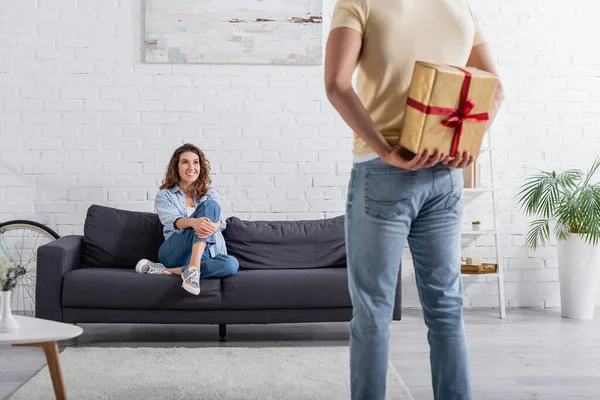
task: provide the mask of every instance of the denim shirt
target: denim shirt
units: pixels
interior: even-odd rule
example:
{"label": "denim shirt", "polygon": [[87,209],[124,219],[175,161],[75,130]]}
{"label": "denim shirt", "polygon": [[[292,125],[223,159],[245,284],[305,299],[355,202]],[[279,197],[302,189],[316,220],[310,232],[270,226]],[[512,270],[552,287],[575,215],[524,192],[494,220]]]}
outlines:
{"label": "denim shirt", "polygon": [[[174,222],[179,218],[188,218],[186,206],[186,196],[177,185],[171,189],[163,189],[158,192],[155,199],[155,210],[163,226],[163,234],[166,241],[172,234],[180,234],[184,231],[176,228]],[[211,257],[221,254],[227,254],[226,246],[224,238],[221,232],[226,228],[226,222],[222,215],[218,217],[221,222],[220,229],[214,234],[216,242],[208,247]],[[206,194],[199,200],[194,199],[194,208],[206,200],[214,200],[218,202],[220,198],[219,192],[210,187]]]}

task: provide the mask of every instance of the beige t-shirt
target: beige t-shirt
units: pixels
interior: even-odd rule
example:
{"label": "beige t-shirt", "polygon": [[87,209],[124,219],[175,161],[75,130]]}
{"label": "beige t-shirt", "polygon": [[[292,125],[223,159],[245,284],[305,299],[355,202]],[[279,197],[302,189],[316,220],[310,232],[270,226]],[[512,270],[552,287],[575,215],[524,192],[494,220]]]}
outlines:
{"label": "beige t-shirt", "polygon": [[[477,20],[466,0],[338,0],[333,13],[331,30],[342,27],[354,29],[363,35],[363,41],[357,76],[357,94],[379,130],[390,145],[396,145],[399,139],[409,87],[411,82],[414,63],[418,61],[459,66],[466,66],[472,47],[485,41]],[[353,153],[357,161],[374,158],[374,151],[354,132]]]}

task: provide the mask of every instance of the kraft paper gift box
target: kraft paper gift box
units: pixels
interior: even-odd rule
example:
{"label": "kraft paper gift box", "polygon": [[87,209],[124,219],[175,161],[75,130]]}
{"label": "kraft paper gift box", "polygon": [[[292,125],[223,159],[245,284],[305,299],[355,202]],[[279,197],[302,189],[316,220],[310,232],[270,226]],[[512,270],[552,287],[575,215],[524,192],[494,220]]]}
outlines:
{"label": "kraft paper gift box", "polygon": [[479,155],[495,93],[498,79],[495,75],[475,68],[432,64],[418,61],[415,65],[411,82],[399,144],[417,155],[428,149],[432,155],[436,149],[447,155],[454,156],[458,152],[468,151],[474,158]]}

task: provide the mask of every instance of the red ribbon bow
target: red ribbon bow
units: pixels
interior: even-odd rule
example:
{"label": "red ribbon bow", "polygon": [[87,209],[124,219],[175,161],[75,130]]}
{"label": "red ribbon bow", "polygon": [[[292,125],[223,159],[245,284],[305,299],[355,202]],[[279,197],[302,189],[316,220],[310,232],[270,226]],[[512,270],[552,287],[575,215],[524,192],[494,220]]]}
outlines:
{"label": "red ribbon bow", "polygon": [[465,78],[463,82],[459,106],[457,109],[449,108],[428,106],[409,97],[407,101],[408,105],[426,114],[444,116],[450,117],[442,121],[443,125],[449,128],[455,129],[455,133],[452,144],[450,154],[452,157],[456,155],[462,134],[464,121],[477,122],[484,122],[489,120],[489,113],[471,114],[471,112],[475,106],[475,102],[471,99],[467,99],[472,78],[472,74],[466,70],[455,67],[465,73]]}

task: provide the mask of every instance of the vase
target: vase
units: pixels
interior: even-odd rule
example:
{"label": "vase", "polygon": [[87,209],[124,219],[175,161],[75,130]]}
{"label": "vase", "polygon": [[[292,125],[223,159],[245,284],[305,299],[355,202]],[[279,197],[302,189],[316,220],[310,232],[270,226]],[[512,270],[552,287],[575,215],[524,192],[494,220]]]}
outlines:
{"label": "vase", "polygon": [[0,291],[0,332],[4,333],[8,332],[12,332],[18,329],[19,325],[13,316],[11,308],[11,293],[10,289],[9,291]]}
{"label": "vase", "polygon": [[600,277],[600,247],[589,244],[585,241],[583,235],[571,233],[567,240],[558,242],[559,273],[561,304],[561,314],[563,318],[582,319],[592,319],[594,315],[598,281]]}

